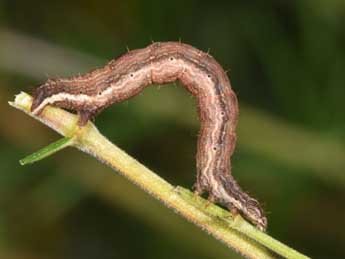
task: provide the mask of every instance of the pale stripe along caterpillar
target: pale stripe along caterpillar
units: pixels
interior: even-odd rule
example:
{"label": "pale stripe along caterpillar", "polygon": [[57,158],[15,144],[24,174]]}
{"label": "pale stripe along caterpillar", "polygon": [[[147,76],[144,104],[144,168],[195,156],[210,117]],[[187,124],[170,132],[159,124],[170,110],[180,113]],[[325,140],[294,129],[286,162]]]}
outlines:
{"label": "pale stripe along caterpillar", "polygon": [[236,138],[235,130],[238,116],[238,106],[236,94],[232,91],[228,77],[220,65],[209,55],[189,45],[178,42],[168,42],[164,43],[153,43],[146,48],[130,51],[117,59],[110,62],[104,67],[81,76],[65,79],[50,79],[35,90],[33,103],[31,109],[34,114],[39,114],[46,105],[50,104],[60,107],[74,110],[78,112],[80,116],[79,125],[84,126],[89,119],[95,116],[105,108],[112,104],[126,100],[140,93],[147,86],[153,84],[164,84],[179,80],[186,89],[196,97],[200,122],[200,131],[196,158],[197,168],[197,174],[195,190],[198,195],[208,191],[210,201],[220,203],[232,211],[239,211],[260,229],[265,231],[267,220],[257,200],[253,199],[241,189],[231,174],[231,165],[230,158],[235,148]]}

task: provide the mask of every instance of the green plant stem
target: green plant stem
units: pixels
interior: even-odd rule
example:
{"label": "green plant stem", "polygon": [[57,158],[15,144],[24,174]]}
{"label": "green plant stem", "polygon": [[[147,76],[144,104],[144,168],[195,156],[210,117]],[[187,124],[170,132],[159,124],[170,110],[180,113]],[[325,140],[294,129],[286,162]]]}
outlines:
{"label": "green plant stem", "polygon": [[[202,198],[181,187],[174,187],[156,174],[144,166],[113,144],[102,135],[92,123],[88,123],[85,127],[81,128],[77,126],[77,116],[61,109],[51,107],[47,107],[39,117],[34,116],[30,113],[30,109],[32,100],[31,96],[23,93],[17,95],[15,101],[9,104],[23,111],[47,125],[66,137],[73,137],[73,141],[67,142],[61,141],[59,145],[55,145],[55,148],[59,150],[66,146],[71,145],[95,157],[100,161],[108,165],[113,168],[131,181],[162,202],[170,208],[230,247],[231,247],[243,255],[250,258],[275,258],[274,252],[288,258],[307,258],[307,257],[288,247],[264,233],[258,230],[247,222],[239,214],[235,218],[228,212],[213,204],[210,204]],[[48,152],[53,153],[54,150],[48,149]],[[43,151],[42,159],[45,156]]]}

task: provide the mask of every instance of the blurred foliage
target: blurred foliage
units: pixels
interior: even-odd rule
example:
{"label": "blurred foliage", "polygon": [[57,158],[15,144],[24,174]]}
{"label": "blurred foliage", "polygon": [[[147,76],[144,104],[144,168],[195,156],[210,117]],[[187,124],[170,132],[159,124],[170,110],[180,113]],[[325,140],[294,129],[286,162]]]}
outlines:
{"label": "blurred foliage", "polygon": [[[19,90],[29,91],[50,76],[67,76],[92,69],[130,49],[143,47],[154,41],[181,40],[206,51],[209,47],[212,54],[227,69],[240,102],[239,144],[233,159],[234,174],[244,188],[263,201],[269,214],[269,234],[308,255],[317,258],[345,258],[345,190],[344,186],[345,130],[344,104],[345,94],[345,4],[344,0],[314,1],[199,1],[193,0],[159,1],[155,0],[99,1],[46,1],[38,0],[26,1],[2,0],[0,6],[0,145],[0,258],[190,258],[238,258],[240,257],[177,216],[104,166],[75,150],[66,150],[33,166],[21,167],[17,161],[23,156],[56,139],[57,135],[33,120],[9,107],[7,103]],[[151,86],[141,95],[128,102],[112,106],[97,117],[97,124],[104,134],[129,153],[174,184],[191,187],[194,181],[194,157],[198,127],[193,99],[180,87],[176,84],[159,89]],[[153,209],[156,215],[148,214]]]}

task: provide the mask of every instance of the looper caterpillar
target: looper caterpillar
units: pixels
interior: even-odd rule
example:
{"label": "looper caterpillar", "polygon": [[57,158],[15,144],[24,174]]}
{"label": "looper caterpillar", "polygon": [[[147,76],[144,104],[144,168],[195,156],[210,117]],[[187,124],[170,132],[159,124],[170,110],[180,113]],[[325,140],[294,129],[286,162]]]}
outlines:
{"label": "looper caterpillar", "polygon": [[236,129],[238,114],[238,105],[237,98],[230,85],[229,79],[220,65],[209,55],[189,45],[178,42],[166,42],[164,43],[154,43],[145,48],[131,51],[116,59],[111,61],[104,67],[90,72],[81,76],[64,79],[60,78],[48,80],[34,91],[34,99],[31,109],[34,114],[39,114],[49,104],[77,111],[80,116],[79,122],[80,126],[84,126],[88,120],[95,116],[105,108],[112,104],[126,100],[140,93],[147,85],[168,83],[179,80],[185,88],[195,96],[197,100],[200,123],[200,132],[196,157],[197,173],[195,188],[197,194],[202,194],[205,190],[209,195],[209,200],[225,205],[230,211],[240,211],[261,230],[266,230],[267,220],[258,202],[243,191],[232,176],[230,158],[234,151],[236,142]]}

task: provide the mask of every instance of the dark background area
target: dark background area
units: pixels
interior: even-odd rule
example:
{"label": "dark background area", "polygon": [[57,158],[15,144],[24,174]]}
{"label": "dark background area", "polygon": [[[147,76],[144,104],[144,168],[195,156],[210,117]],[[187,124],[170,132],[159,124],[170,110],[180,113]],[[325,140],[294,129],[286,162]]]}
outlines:
{"label": "dark background area", "polygon": [[[238,95],[240,106],[240,118],[238,130],[238,144],[233,159],[233,172],[243,188],[263,203],[268,214],[268,234],[314,258],[345,258],[345,242],[345,83],[345,2],[341,0],[317,1],[179,1],[109,1],[103,0],[65,1],[24,1],[2,0],[0,6],[0,258],[13,259],[68,258],[241,258],[239,256],[178,216],[96,160],[76,150],[68,149],[31,166],[21,167],[18,162],[20,158],[59,138],[54,132],[20,112],[9,107],[7,102],[21,91],[29,92],[49,77],[64,77],[86,72],[104,64],[130,49],[142,48],[154,41],[183,41],[212,54],[229,73],[233,89]],[[167,86],[150,86],[140,95],[129,101],[112,106],[97,117],[96,124],[102,133],[127,152],[173,184],[192,188],[195,176],[195,155],[198,124],[193,98],[178,83]]]}

